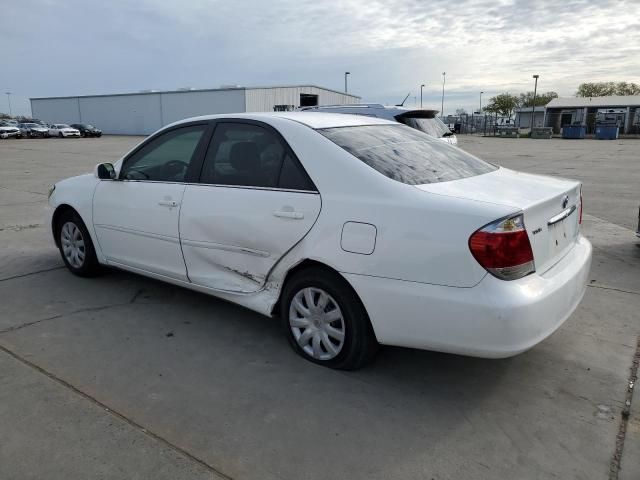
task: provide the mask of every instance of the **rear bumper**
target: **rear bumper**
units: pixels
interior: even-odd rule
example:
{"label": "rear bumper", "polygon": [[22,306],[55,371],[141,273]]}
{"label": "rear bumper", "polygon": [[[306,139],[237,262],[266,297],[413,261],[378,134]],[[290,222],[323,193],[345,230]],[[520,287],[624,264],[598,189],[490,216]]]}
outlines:
{"label": "rear bumper", "polygon": [[457,288],[349,274],[344,274],[360,296],[368,312],[378,340],[383,344],[432,350],[489,358],[501,358],[516,355],[536,345],[557,330],[574,311],[584,295],[591,265],[592,247],[588,240],[581,236],[574,248],[557,264],[543,274],[533,274],[515,281],[503,281],[487,274],[477,286],[470,288]]}

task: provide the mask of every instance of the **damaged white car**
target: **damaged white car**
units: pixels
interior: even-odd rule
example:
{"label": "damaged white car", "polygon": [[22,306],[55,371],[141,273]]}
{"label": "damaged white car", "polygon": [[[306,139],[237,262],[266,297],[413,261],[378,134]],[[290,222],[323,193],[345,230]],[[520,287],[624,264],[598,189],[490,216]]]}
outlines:
{"label": "damaged white car", "polygon": [[573,313],[584,293],[591,262],[591,245],[580,233],[582,210],[580,182],[516,172],[493,165],[409,127],[382,119],[338,114],[285,112],[205,116],[171,124],[148,138],[114,164],[98,164],[94,172],[59,182],[50,190],[51,228],[64,262],[75,275],[93,275],[105,264],[224,298],[265,315],[278,317],[293,348],[306,359],[334,368],[355,369],[371,361],[380,343],[492,358],[511,356],[525,351],[549,336]]}

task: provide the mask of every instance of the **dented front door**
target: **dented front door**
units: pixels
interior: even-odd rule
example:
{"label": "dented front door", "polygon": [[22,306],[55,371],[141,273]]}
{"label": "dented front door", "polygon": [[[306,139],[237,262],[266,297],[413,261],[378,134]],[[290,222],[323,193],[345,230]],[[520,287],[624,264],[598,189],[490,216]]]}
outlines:
{"label": "dented front door", "polygon": [[281,257],[303,238],[313,225],[320,211],[321,202],[319,193],[274,189],[211,185],[187,185],[183,199],[180,220],[180,238],[189,280],[194,284],[225,291],[248,293],[261,289],[270,270]]}

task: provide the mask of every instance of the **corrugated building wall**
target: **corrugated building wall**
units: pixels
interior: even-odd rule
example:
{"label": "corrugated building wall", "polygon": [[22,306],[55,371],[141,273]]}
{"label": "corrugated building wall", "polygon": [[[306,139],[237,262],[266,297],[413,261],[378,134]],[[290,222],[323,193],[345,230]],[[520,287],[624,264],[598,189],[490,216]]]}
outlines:
{"label": "corrugated building wall", "polygon": [[281,106],[297,108],[300,104],[302,94],[317,95],[318,105],[359,103],[360,97],[314,86],[286,86],[284,87],[244,88],[240,87],[234,88],[156,92],[145,92],[126,94],[41,98],[30,99],[33,117],[49,123],[90,123],[103,130],[104,134],[141,135],[148,135],[166,125],[182,119],[196,116],[212,114],[273,111],[275,106]]}
{"label": "corrugated building wall", "polygon": [[297,86],[295,87],[248,88],[246,91],[246,112],[254,112],[273,111],[273,106],[277,105],[292,106],[296,108],[300,106],[300,94],[318,95],[318,105],[335,105],[359,103],[360,98],[356,96],[313,86]]}

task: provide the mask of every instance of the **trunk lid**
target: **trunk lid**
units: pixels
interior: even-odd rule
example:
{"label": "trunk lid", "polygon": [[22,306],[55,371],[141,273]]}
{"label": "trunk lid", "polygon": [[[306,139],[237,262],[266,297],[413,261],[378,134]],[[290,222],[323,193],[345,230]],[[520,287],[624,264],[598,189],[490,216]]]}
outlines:
{"label": "trunk lid", "polygon": [[419,189],[430,193],[513,207],[514,213],[522,211],[526,228],[533,252],[536,271],[541,274],[550,268],[573,248],[579,235],[580,183],[576,181],[519,172],[504,168],[500,168],[493,172],[453,181],[421,185],[416,185]]}

